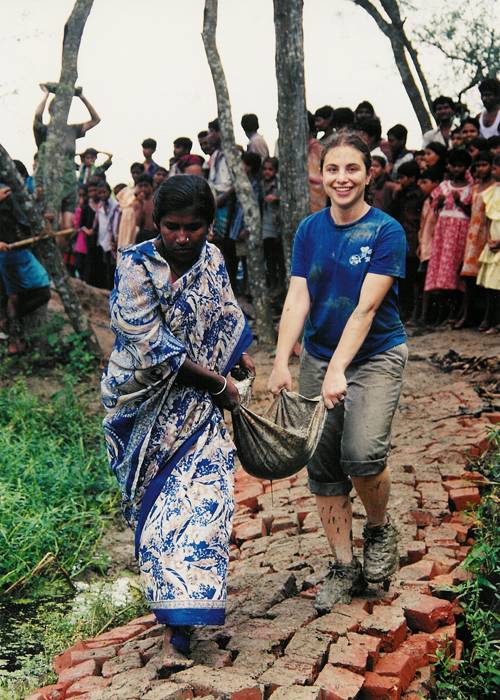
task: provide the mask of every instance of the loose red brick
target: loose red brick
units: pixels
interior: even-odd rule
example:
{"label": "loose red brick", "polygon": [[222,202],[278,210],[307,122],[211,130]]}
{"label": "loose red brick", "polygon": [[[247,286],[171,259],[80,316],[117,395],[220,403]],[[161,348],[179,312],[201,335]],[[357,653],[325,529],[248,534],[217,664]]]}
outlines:
{"label": "loose red brick", "polygon": [[402,610],[394,606],[377,606],[371,615],[361,622],[359,630],[360,632],[373,635],[381,639],[381,649],[384,651],[395,651],[406,638],[408,629],[404,615]]}
{"label": "loose red brick", "polygon": [[115,628],[98,636],[92,640],[87,640],[85,644],[90,647],[89,642],[104,642],[121,644],[148,630],[149,625],[132,625],[130,624]]}
{"label": "loose red brick", "polygon": [[456,639],[455,644],[455,650],[454,657],[455,663],[450,667],[454,670],[458,670],[459,664],[462,658],[463,653],[464,645],[463,641],[459,639]]}
{"label": "loose red brick", "polygon": [[111,645],[113,646],[109,646],[94,648],[87,648],[74,650],[70,652],[71,660],[71,667],[90,659],[95,661],[100,668],[104,662],[116,656],[117,654],[117,646]]}
{"label": "loose red brick", "polygon": [[421,541],[414,541],[408,545],[406,549],[409,564],[415,563],[421,560],[426,553],[427,549],[425,542]]}
{"label": "loose red brick", "polygon": [[54,657],[52,665],[55,673],[59,675],[64,668],[68,668],[72,665],[71,656],[72,652],[83,649],[87,648],[83,642],[79,641],[76,644],[70,647],[63,652]]}
{"label": "loose red brick", "polygon": [[468,509],[481,502],[481,499],[479,489],[475,487],[469,487],[469,488],[450,490],[449,498],[454,507],[457,511]]}
{"label": "loose red brick", "polygon": [[354,672],[363,674],[367,667],[369,659],[368,650],[361,645],[351,644],[347,638],[342,637],[330,647],[328,662],[332,665],[346,668]]}
{"label": "loose red brick", "polygon": [[58,683],[72,683],[85,677],[90,676],[94,676],[98,674],[99,670],[98,666],[95,660],[90,659],[71,667],[65,669],[59,674]]}
{"label": "loose red brick", "polygon": [[248,483],[241,489],[237,488],[235,492],[235,501],[240,506],[246,506],[253,510],[257,510],[258,504],[257,497],[264,493],[264,489],[262,484],[254,480],[252,483]]}
{"label": "loose red brick", "polygon": [[314,683],[323,689],[322,700],[352,700],[357,697],[364,683],[364,676],[352,672],[344,668],[335,667],[327,663]]}
{"label": "loose red brick", "polygon": [[448,480],[443,482],[443,487],[448,493],[452,490],[457,489],[466,488],[470,487],[470,483],[463,479],[454,479]]}
{"label": "loose red brick", "polygon": [[452,527],[456,532],[456,539],[460,544],[464,544],[468,537],[469,531],[469,527],[466,525],[458,523],[449,523],[450,527]]}
{"label": "loose red brick", "polygon": [[348,632],[347,637],[350,643],[366,650],[368,654],[368,663],[367,668],[371,671],[377,662],[380,656],[381,640],[377,637],[367,634],[360,634],[353,632]]}
{"label": "loose red brick", "polygon": [[360,695],[360,700],[399,700],[401,696],[401,689],[398,677],[383,676],[373,672],[366,672],[365,679]]}
{"label": "loose red brick", "polygon": [[111,683],[111,678],[103,678],[99,676],[90,676],[77,681],[70,686],[66,691],[65,700],[86,693],[108,687]]}
{"label": "loose red brick", "polygon": [[428,665],[431,660],[429,653],[432,647],[429,636],[425,633],[421,632],[416,634],[410,635],[400,647],[398,651],[414,658],[417,669]]}
{"label": "loose red brick", "polygon": [[450,653],[454,653],[456,638],[456,625],[454,622],[453,624],[438,628],[435,632],[429,633],[429,651],[434,661],[434,656],[436,649],[447,649]]}
{"label": "loose red brick", "polygon": [[433,577],[438,575],[447,574],[454,569],[457,565],[457,560],[453,557],[448,557],[433,552],[429,552],[423,557],[422,561],[432,561],[434,564]]}
{"label": "loose red brick", "polygon": [[356,617],[350,617],[346,615],[332,612],[315,620],[306,627],[306,629],[311,628],[319,632],[330,635],[334,640],[349,631],[357,631],[359,623]]}
{"label": "loose red brick", "polygon": [[451,603],[446,600],[428,595],[421,595],[417,593],[409,592],[403,592],[397,600],[395,604],[400,606],[404,611],[408,625],[413,631],[434,632],[437,628],[439,624],[451,624],[453,621],[453,609]]}
{"label": "loose red brick", "polygon": [[68,686],[68,683],[58,683],[51,685],[42,687],[26,698],[25,700],[63,700],[65,697],[65,692]]}
{"label": "loose red brick", "polygon": [[219,669],[215,670],[203,665],[198,665],[170,676],[170,680],[179,683],[186,683],[194,689],[196,696],[211,694],[216,697],[223,696],[228,696],[233,700],[263,700],[263,686],[257,681],[247,675],[239,674],[230,669]]}
{"label": "loose red brick", "polygon": [[105,677],[111,677],[124,672],[141,668],[143,664],[142,658],[138,652],[133,652],[126,655],[116,657],[105,662],[102,668],[102,675]]}
{"label": "loose red brick", "polygon": [[413,656],[409,656],[403,653],[398,651],[383,655],[375,667],[374,671],[380,675],[385,676],[395,677],[399,678],[401,690],[405,691],[414,677],[417,669],[417,661]]}
{"label": "loose red brick", "polygon": [[284,656],[277,659],[274,664],[259,677],[259,681],[269,687],[271,691],[283,685],[295,685],[304,686],[312,684],[317,675],[318,667],[314,661],[302,660],[303,661]]}
{"label": "loose red brick", "polygon": [[418,581],[431,579],[435,573],[436,568],[434,561],[420,561],[401,568],[398,573],[399,580],[404,581]]}
{"label": "loose red brick", "polygon": [[240,542],[257,539],[267,534],[267,529],[263,523],[263,519],[259,517],[254,519],[250,519],[243,523],[235,526],[233,531],[233,535],[236,542]]}
{"label": "loose red brick", "polygon": [[298,524],[297,518],[295,514],[288,514],[280,516],[274,518],[272,524],[270,532],[274,534],[281,531],[288,530],[297,530]]}

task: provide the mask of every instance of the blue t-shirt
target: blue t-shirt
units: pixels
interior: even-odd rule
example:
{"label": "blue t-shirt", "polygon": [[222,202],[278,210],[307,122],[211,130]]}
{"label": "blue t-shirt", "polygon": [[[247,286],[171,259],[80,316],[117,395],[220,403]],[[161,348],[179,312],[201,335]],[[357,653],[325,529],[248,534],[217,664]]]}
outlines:
{"label": "blue t-shirt", "polygon": [[292,259],[291,276],[306,277],[311,305],[304,329],[304,344],[306,351],[315,357],[329,361],[335,350],[348,320],[358,303],[362,284],[368,272],[395,277],[393,284],[377,311],[367,337],[353,360],[355,364],[404,342],[406,337],[398,309],[398,278],[404,277],[407,243],[403,228],[397,221],[379,209],[371,208],[362,218],[351,224],[336,225],[328,207],[306,218],[300,225],[295,236]]}

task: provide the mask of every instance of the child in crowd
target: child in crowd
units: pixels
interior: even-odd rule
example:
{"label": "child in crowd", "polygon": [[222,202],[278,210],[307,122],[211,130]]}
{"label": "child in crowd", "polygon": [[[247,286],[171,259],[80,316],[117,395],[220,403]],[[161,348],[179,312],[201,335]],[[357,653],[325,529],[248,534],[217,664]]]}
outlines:
{"label": "child in crowd", "polygon": [[488,145],[488,149],[493,157],[499,154],[500,154],[500,135],[496,136],[494,136],[490,137],[487,141]]}
{"label": "child in crowd", "polygon": [[[248,251],[247,240],[249,233],[245,226],[243,210],[238,200],[237,201],[229,232],[229,239],[235,242],[236,267],[241,265],[243,272],[243,278],[238,286],[237,294],[245,296],[249,299],[249,288],[247,258]],[[262,194],[258,178],[260,173],[261,163],[261,158],[257,153],[249,152],[243,152],[242,157],[243,167],[245,172],[248,177],[259,203],[262,201]],[[236,280],[236,270],[233,278]]]}
{"label": "child in crowd", "polygon": [[466,239],[470,221],[471,187],[467,178],[467,170],[471,164],[471,157],[465,149],[457,149],[449,152],[448,159],[449,178],[441,183],[434,193],[434,197],[437,219],[425,284],[425,291],[436,293],[438,309],[436,324],[455,322],[458,306],[458,297],[465,287],[463,281],[459,274],[463,260]]}
{"label": "child in crowd", "polygon": [[465,288],[461,318],[453,328],[459,329],[471,324],[474,298],[476,291],[476,280],[479,264],[478,260],[487,240],[487,224],[485,212],[485,203],[482,195],[493,183],[491,172],[492,157],[488,151],[482,151],[476,157],[473,163],[475,178],[475,182],[472,189],[471,217],[466,241],[463,266],[460,274],[464,278]]}
{"label": "child in crowd", "polygon": [[424,156],[426,165],[426,169],[432,168],[439,170],[441,174],[441,179],[443,179],[446,171],[446,160],[448,149],[442,144],[438,142],[431,142],[425,147]]}
{"label": "child in crowd", "polygon": [[425,157],[425,150],[418,150],[414,151],[414,160],[418,165],[421,173],[422,172],[427,168],[427,165]]}
{"label": "child in crowd", "polygon": [[472,117],[468,117],[461,123],[460,128],[464,146],[467,147],[470,142],[476,138],[480,137],[480,127],[479,122],[476,118]]}
{"label": "child in crowd", "polygon": [[421,299],[418,294],[417,281],[417,271],[419,262],[417,255],[418,235],[424,196],[417,183],[420,173],[420,168],[414,159],[400,165],[398,169],[398,181],[399,187],[395,193],[390,213],[404,228],[408,246],[406,260],[406,273],[405,278],[400,280],[399,287],[399,294],[402,319],[414,323],[421,310]]}
{"label": "child in crowd", "polygon": [[136,237],[135,242],[139,243],[156,238],[158,234],[156,227],[153,220],[153,178],[149,175],[142,175],[137,179],[135,190],[136,199],[134,205],[136,216],[136,223],[138,230]]}
{"label": "child in crowd", "polygon": [[81,227],[82,212],[88,203],[88,189],[87,185],[80,185],[78,189],[78,205],[73,216],[73,227],[77,233],[75,242],[73,246],[73,251],[75,262],[75,271],[79,279],[84,279],[85,271],[85,263],[87,252],[87,237],[85,232]]}
{"label": "child in crowd", "polygon": [[462,134],[461,128],[458,127],[451,131],[450,140],[450,145],[452,149],[455,149],[463,147],[464,141]]}
{"label": "child in crowd", "polygon": [[419,177],[417,183],[425,198],[423,203],[418,234],[418,241],[417,254],[419,261],[416,284],[417,290],[417,298],[422,298],[422,307],[420,316],[415,320],[420,324],[425,324],[429,322],[429,315],[431,298],[430,293],[424,291],[424,287],[428,264],[431,254],[434,231],[437,220],[437,214],[435,209],[432,195],[441,181],[441,170],[434,168],[428,168]]}
{"label": "child in crowd", "polygon": [[155,192],[164,181],[168,178],[168,170],[161,166],[159,166],[153,176],[153,188]]}
{"label": "child in crowd", "polygon": [[479,137],[471,140],[467,145],[467,149],[473,160],[475,159],[480,152],[488,149],[488,140],[481,137]]}
{"label": "child in crowd", "polygon": [[93,177],[89,179],[87,186],[87,194],[85,201],[81,201],[79,221],[78,219],[79,234],[81,231],[86,237],[85,247],[81,245],[81,250],[85,249],[85,255],[83,259],[84,265],[82,279],[90,285],[93,278],[91,257],[89,257],[89,249],[91,246],[91,238],[94,234],[93,230],[97,209],[99,205],[99,198],[97,192],[97,188],[101,181],[98,177]]}
{"label": "child in crowd", "polygon": [[112,289],[114,280],[114,272],[116,265],[116,257],[117,235],[120,213],[118,205],[111,195],[111,189],[108,183],[102,180],[97,184],[96,193],[99,202],[97,208],[92,232],[88,237],[87,259],[88,265],[88,283],[99,288]]}
{"label": "child in crowd", "polygon": [[262,214],[262,233],[264,253],[268,282],[272,294],[283,288],[285,280],[285,269],[283,247],[281,237],[281,227],[279,201],[278,160],[270,157],[263,160],[262,168],[262,193],[263,197]]}
{"label": "child in crowd", "polygon": [[499,317],[500,297],[500,155],[496,155],[493,160],[491,172],[495,183],[481,194],[485,204],[485,212],[488,230],[488,236],[486,244],[479,258],[479,266],[477,278],[477,284],[486,289],[487,297],[486,312],[479,329],[489,334],[498,333],[500,329]]}
{"label": "child in crowd", "polygon": [[389,214],[391,209],[393,197],[396,187],[396,183],[393,183],[387,171],[387,161],[385,157],[376,155],[372,157],[370,189],[369,191],[373,206]]}

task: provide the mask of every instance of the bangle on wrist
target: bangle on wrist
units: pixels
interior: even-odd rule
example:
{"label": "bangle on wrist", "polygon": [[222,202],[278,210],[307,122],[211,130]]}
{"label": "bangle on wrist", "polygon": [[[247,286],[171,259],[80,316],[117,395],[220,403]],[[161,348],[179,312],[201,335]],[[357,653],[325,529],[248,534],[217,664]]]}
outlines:
{"label": "bangle on wrist", "polygon": [[212,396],[216,396],[220,395],[226,390],[227,386],[227,378],[225,377],[223,377],[224,383],[222,387],[219,391],[215,392],[210,392]]}

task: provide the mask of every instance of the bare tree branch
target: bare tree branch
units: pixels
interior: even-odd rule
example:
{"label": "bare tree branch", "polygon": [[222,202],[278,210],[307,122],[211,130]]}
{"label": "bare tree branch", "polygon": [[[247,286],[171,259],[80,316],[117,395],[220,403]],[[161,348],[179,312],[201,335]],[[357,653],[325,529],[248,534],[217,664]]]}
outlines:
{"label": "bare tree branch", "polygon": [[245,226],[249,232],[248,249],[249,282],[256,315],[255,328],[260,343],[273,344],[275,339],[267,293],[261,232],[261,221],[260,208],[249,180],[244,171],[239,151],[236,147],[234,133],[231,107],[226,80],[216,42],[218,0],[205,0],[204,19],[202,37],[215,88],[222,139],[222,148],[231,172],[237,196],[244,213]]}
{"label": "bare tree branch", "polygon": [[[422,132],[432,129],[432,124],[429,113],[425,105],[412,73],[405,51],[409,42],[403,29],[400,17],[399,20],[399,25],[392,22],[387,22],[370,0],[351,0],[357,5],[366,11],[374,20],[385,35],[389,38],[397,67],[407,94],[411,102],[421,128]],[[423,74],[420,68],[415,66],[417,71]],[[390,3],[386,4],[390,7]]]}

